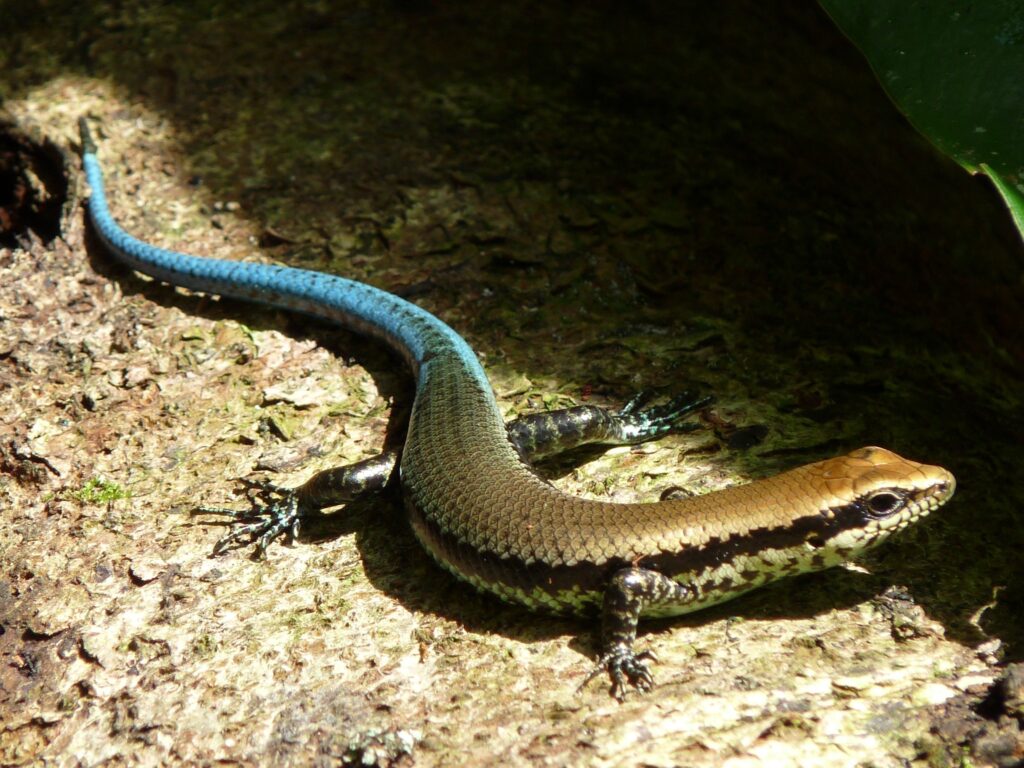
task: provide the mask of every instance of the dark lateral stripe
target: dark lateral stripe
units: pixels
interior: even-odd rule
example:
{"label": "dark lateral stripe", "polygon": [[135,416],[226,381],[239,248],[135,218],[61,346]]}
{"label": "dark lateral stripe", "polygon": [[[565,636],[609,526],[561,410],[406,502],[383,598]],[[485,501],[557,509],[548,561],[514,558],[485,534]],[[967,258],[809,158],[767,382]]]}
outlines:
{"label": "dark lateral stripe", "polygon": [[[674,578],[682,574],[697,575],[708,569],[718,568],[742,556],[756,556],[763,551],[795,548],[807,541],[825,543],[828,538],[845,529],[862,526],[865,521],[863,512],[854,505],[835,509],[831,520],[819,515],[801,517],[784,526],[756,529],[745,535],[731,535],[724,539],[712,539],[702,547],[688,547],[678,551],[653,553],[634,564],[618,558],[601,563],[583,562],[573,565],[557,565],[536,561],[528,564],[519,558],[488,553],[462,542],[427,519],[407,501],[410,522],[418,538],[433,557],[464,578],[502,596],[519,595],[515,598],[530,605],[535,604],[522,597],[540,590],[556,599],[569,593],[585,593],[600,596],[614,573],[622,568],[637,567],[653,570]],[[545,600],[544,608],[565,613],[580,613],[580,605],[567,602],[556,607]],[[584,609],[587,613],[594,607],[592,599]]]}
{"label": "dark lateral stripe", "polygon": [[[624,561],[610,561],[599,565],[587,562],[571,566],[554,566],[538,561],[528,564],[514,556],[501,557],[495,554],[482,551],[441,530],[434,522],[426,519],[412,504],[406,501],[410,522],[417,537],[436,560],[462,577],[506,598],[508,593],[527,595],[538,590],[557,598],[562,592],[590,593],[600,596],[612,574],[628,564]],[[581,613],[579,605],[567,604],[554,605],[545,600],[543,607],[554,612],[569,613]],[[534,605],[519,596],[518,601]],[[600,608],[599,602],[593,608]]]}
{"label": "dark lateral stripe", "polygon": [[702,547],[688,548],[673,552],[661,552],[642,559],[637,565],[671,575],[682,573],[698,573],[707,569],[720,567],[742,556],[755,556],[762,551],[792,549],[809,542],[816,547],[826,544],[828,539],[845,530],[862,527],[866,522],[864,513],[854,504],[832,510],[833,516],[829,519],[820,514],[800,517],[783,526],[755,529],[744,535],[733,534],[724,539],[712,538]]}

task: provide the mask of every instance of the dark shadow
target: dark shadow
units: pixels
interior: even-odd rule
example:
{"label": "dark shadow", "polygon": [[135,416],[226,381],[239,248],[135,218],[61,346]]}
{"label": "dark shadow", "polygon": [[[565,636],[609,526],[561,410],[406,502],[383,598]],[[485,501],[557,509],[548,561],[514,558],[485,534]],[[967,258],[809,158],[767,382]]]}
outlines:
{"label": "dark shadow", "polygon": [[69,153],[48,138],[37,134],[31,135],[0,113],[0,248],[30,247],[33,239],[48,245],[61,234],[62,219],[69,201],[68,182],[71,163]]}

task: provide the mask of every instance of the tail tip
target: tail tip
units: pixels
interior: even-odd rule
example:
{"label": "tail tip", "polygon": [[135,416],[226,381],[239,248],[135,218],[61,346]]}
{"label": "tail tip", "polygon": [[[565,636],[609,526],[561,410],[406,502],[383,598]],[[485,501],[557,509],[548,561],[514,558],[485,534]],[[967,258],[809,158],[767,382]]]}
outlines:
{"label": "tail tip", "polygon": [[96,146],[93,140],[91,132],[86,118],[83,116],[78,119],[79,134],[80,133],[83,154],[95,154],[96,150]]}

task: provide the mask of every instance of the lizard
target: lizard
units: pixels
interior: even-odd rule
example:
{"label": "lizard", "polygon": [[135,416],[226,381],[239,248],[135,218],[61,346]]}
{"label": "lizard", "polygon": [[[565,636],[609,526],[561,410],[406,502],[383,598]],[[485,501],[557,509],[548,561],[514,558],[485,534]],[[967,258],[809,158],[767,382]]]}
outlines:
{"label": "lizard", "polygon": [[640,395],[618,411],[587,405],[522,417],[506,425],[482,364],[465,339],[435,315],[409,301],[365,283],[322,272],[275,265],[196,257],[150,245],[123,231],[109,212],[96,146],[85,118],[80,123],[83,168],[90,188],[88,220],[108,252],[129,267],[165,282],[202,292],[267,304],[329,320],[379,339],[403,357],[415,377],[415,395],[403,445],[370,459],[321,471],[296,488],[268,486],[252,510],[197,509],[232,516],[236,527],[215,545],[214,554],[249,540],[260,557],[278,536],[297,533],[301,521],[324,509],[399,484],[409,522],[418,541],[441,567],[480,590],[538,611],[601,618],[599,658],[583,684],[603,672],[610,676],[612,695],[621,701],[630,687],[645,692],[654,685],[648,664],[653,655],[633,649],[639,619],[684,614],[728,600],[783,576],[831,567],[849,561],[929,514],[952,498],[957,483],[949,470],[908,460],[885,448],[870,446],[749,483],[702,495],[631,504],[580,498],[557,489],[534,471],[531,461],[584,444],[636,444],[688,427],[683,420],[711,400],[687,393],[655,407]]}

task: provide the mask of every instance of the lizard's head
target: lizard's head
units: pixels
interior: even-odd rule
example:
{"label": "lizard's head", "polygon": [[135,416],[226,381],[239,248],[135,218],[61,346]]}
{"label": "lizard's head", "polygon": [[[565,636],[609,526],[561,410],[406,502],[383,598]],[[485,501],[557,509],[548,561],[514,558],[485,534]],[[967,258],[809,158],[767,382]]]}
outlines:
{"label": "lizard's head", "polygon": [[884,448],[866,447],[808,467],[823,493],[831,501],[821,513],[829,523],[824,539],[820,544],[844,554],[854,555],[879,543],[895,532],[904,528],[938,508],[952,497],[956,484],[953,474],[943,468],[910,461]]}

